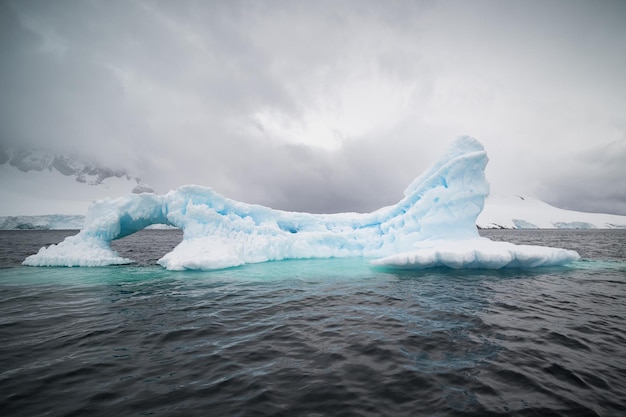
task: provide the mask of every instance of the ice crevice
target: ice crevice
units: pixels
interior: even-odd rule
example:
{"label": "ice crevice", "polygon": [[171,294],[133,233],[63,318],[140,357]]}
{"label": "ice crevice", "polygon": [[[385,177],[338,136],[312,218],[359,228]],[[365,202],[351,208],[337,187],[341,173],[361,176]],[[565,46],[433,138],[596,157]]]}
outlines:
{"label": "ice crevice", "polygon": [[481,143],[467,135],[454,140],[441,158],[408,186],[402,199],[396,204],[368,213],[316,214],[284,211],[231,200],[206,187],[192,185],[182,186],[163,195],[147,193],[97,201],[90,208],[83,228],[79,233],[26,258],[23,265],[38,266],[98,266],[131,263],[130,259],[120,257],[110,246],[111,241],[131,234],[152,224],[166,224],[181,228],[184,232],[182,242],[157,262],[169,270],[197,269],[211,270],[274,260],[306,258],[353,257],[374,258],[373,265],[391,268],[416,269],[437,267],[493,269],[511,267],[519,268],[562,265],[579,259],[579,255],[572,250],[491,241],[478,235],[476,220],[482,209],[490,188],[483,172],[489,159]]}

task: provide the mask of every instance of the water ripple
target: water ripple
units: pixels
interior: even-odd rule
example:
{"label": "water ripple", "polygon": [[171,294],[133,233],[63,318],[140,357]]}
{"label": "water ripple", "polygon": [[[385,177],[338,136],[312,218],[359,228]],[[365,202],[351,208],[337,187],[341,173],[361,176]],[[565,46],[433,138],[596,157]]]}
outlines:
{"label": "water ripple", "polygon": [[[626,285],[626,273],[617,260],[585,261],[583,268],[530,271],[429,271],[392,274],[372,271],[358,259],[275,263],[208,273],[175,273],[147,266],[83,269],[12,268],[0,270],[0,416],[100,416],[175,415],[290,416],[626,416]],[[158,249],[152,248],[147,257],[153,259]]]}

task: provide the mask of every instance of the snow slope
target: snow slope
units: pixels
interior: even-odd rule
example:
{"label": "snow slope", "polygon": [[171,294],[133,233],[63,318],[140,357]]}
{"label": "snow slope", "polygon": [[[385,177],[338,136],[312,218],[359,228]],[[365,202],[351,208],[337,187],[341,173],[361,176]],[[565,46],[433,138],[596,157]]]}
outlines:
{"label": "snow slope", "polygon": [[534,198],[513,195],[511,196],[489,196],[486,200],[484,209],[477,219],[477,226],[481,228],[538,229],[597,229],[626,228],[626,216],[597,213],[589,213],[560,209]]}

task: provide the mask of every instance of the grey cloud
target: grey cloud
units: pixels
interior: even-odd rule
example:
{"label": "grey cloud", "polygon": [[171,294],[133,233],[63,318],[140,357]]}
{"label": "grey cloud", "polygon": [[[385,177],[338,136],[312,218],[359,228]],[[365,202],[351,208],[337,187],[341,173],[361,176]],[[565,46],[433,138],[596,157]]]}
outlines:
{"label": "grey cloud", "polygon": [[[472,134],[484,143],[492,159],[488,172],[495,191],[516,193],[524,186],[554,204],[575,209],[625,213],[623,189],[624,136],[614,135],[626,118],[626,31],[623,27],[626,10],[623,2],[552,2],[548,3],[403,1],[386,3],[371,1],[320,2],[70,1],[0,1],[0,144],[38,146],[58,152],[94,158],[104,165],[127,169],[161,192],[186,183],[205,184],[230,197],[285,209],[324,212],[351,210],[366,211],[397,200],[408,183],[434,160],[448,141],[461,134]],[[285,143],[254,121],[255,112],[272,110],[297,124],[305,124],[308,114],[342,99],[337,91],[360,75],[368,81],[392,80],[400,91],[411,89],[405,108],[393,125],[357,134],[333,152],[292,142]],[[594,145],[614,141],[614,149]],[[378,100],[377,95],[362,95],[368,100]]]}
{"label": "grey cloud", "polygon": [[620,139],[605,143],[596,144],[575,152],[569,164],[553,167],[554,171],[538,194],[547,202],[568,209],[593,212],[606,212],[616,214],[626,214],[626,188],[622,185],[626,184],[626,169],[623,165],[626,161],[626,129]]}

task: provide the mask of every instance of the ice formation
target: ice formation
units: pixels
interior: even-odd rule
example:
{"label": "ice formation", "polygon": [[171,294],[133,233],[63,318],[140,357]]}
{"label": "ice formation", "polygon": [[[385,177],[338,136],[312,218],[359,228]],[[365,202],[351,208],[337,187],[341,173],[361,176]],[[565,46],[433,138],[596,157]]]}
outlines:
{"label": "ice formation", "polygon": [[300,258],[358,257],[376,258],[372,264],[393,268],[426,268],[442,266],[454,268],[483,268],[530,267],[565,264],[580,258],[576,252],[562,249],[532,246],[520,246],[479,237],[475,223],[490,189],[483,172],[488,160],[484,147],[475,139],[465,136],[453,142],[441,159],[411,183],[398,203],[369,213],[312,214],[282,211],[230,200],[209,188],[197,186],[183,186],[164,195],[142,194],[98,201],[91,206],[85,221],[85,227],[79,233],[28,257],[23,264],[34,266],[96,266],[130,263],[130,259],[122,258],[110,248],[110,241],[129,235],[152,224],[160,223],[176,226],[185,231],[182,242],[157,262],[170,270],[194,269],[211,270],[267,261]]}

